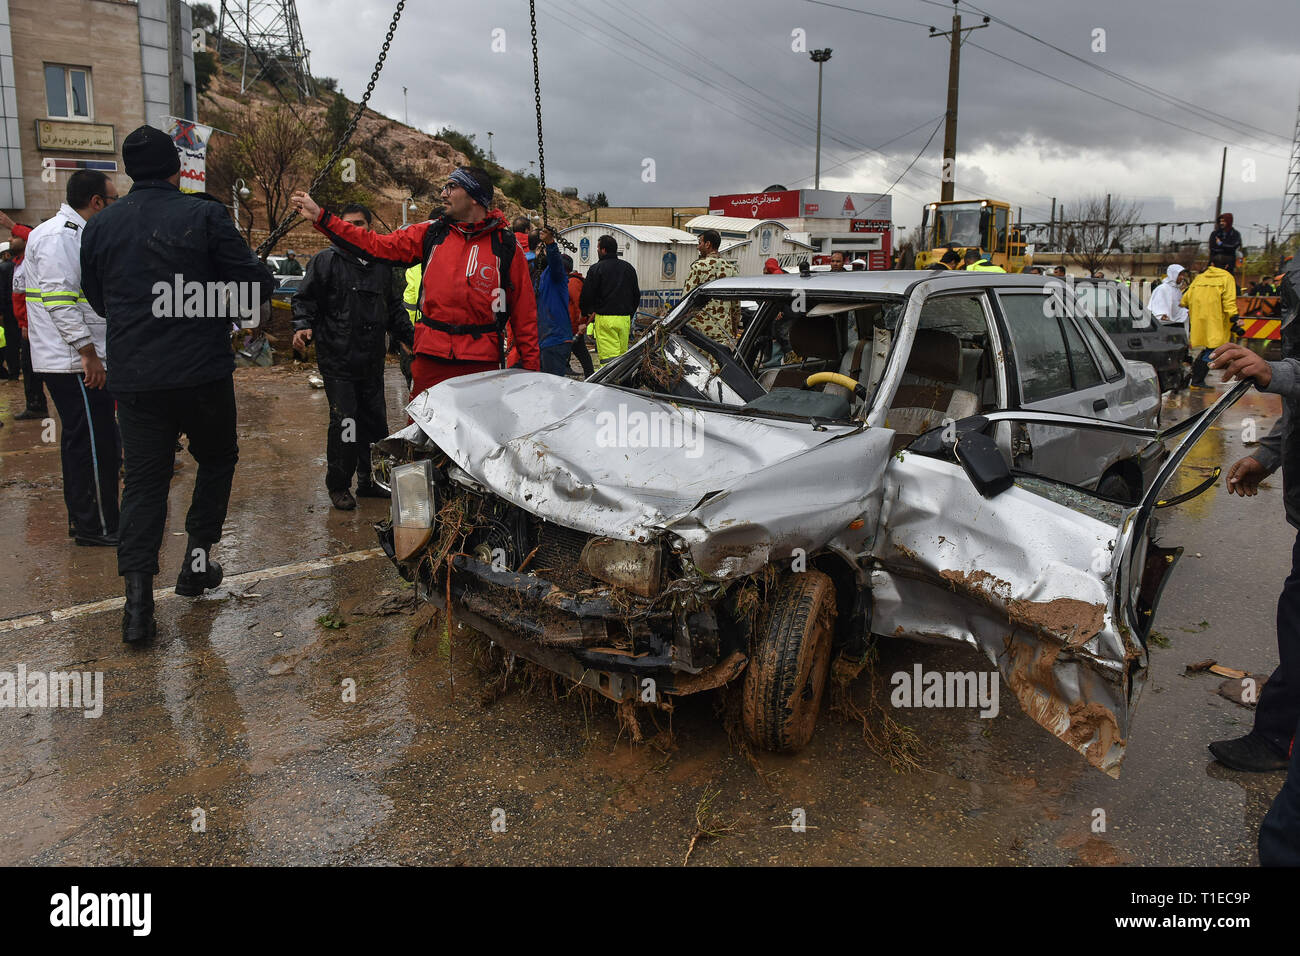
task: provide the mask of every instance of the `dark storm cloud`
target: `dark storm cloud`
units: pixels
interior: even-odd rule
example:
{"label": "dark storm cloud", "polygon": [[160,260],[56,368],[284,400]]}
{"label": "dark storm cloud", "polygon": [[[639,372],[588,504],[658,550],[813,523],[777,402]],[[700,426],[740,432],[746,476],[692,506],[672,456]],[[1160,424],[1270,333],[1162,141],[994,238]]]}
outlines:
{"label": "dark storm cloud", "polygon": [[[924,28],[798,0],[604,0],[539,0],[548,185],[605,191],[614,204],[701,204],[713,193],[761,188],[772,183],[811,186],[817,74],[806,53],[792,51],[792,30],[805,30],[808,49],[829,45],[835,52],[825,68],[822,183],[883,192],[912,161],[946,107],[947,44]],[[989,190],[1025,207],[1026,218],[1044,217],[1048,198],[1110,191],[1142,200],[1149,216],[1199,218],[1215,193],[1222,140],[1231,144],[1228,190],[1241,223],[1276,221],[1300,78],[1300,58],[1283,23],[1289,16],[1281,0],[1245,0],[1198,9],[1170,0],[1099,0],[1086,4],[1015,0],[975,0],[976,6],[1083,59],[1189,101],[1200,113],[1163,102],[996,23],[972,33],[962,55],[958,195]],[[411,124],[428,129],[446,124],[475,135],[484,147],[491,129],[498,162],[522,169],[537,156],[527,4],[516,0],[457,5],[411,0],[372,104],[392,117],[403,117],[402,85],[408,87]],[[316,74],[337,76],[348,95],[360,96],[393,8],[389,3],[298,0],[299,11]],[[937,197],[942,129],[896,191],[896,222],[909,222],[918,203]],[[917,0],[844,0],[841,4],[948,29],[951,5]],[[1059,84],[1054,76],[1152,115],[1139,115]],[[1045,163],[1060,174],[1041,185],[1024,174]],[[922,127],[887,147],[883,164],[866,151],[918,126]],[[644,159],[655,159],[656,182],[642,182]],[[1206,110],[1230,116],[1241,131],[1228,129]],[[977,47],[1014,59],[1049,76],[1038,75]],[[982,19],[963,3],[964,27]],[[1241,169],[1247,159],[1257,164],[1253,183]],[[1098,179],[1098,154],[1113,161]],[[1278,134],[1273,137],[1245,129],[1246,124]]]}

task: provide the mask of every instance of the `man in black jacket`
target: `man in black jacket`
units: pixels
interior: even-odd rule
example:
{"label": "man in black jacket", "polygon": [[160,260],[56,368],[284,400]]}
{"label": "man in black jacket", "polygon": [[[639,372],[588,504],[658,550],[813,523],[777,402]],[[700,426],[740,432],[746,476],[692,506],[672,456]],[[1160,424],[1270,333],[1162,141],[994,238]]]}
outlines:
{"label": "man in black jacket", "polygon": [[127,136],[122,145],[125,172],[135,181],[130,193],[88,222],[81,248],[83,292],[93,308],[107,320],[108,387],[117,399],[125,472],[119,528],[118,570],[125,580],[124,641],[143,641],[155,636],[152,589],[164,527],[177,438],[183,431],[198,466],[186,527],[188,539],[185,559],[176,583],[176,594],[195,597],[220,584],[223,569],[210,558],[210,548],[221,538],[238,453],[230,335],[232,322],[253,326],[270,302],[276,280],[239,236],[225,208],[179,192],[179,157],[171,138],[158,129],[143,125]]}
{"label": "man in black jacket", "polygon": [[[357,504],[351,492],[352,474],[357,474],[357,496],[389,498],[389,494],[373,483],[370,466],[370,444],[387,436],[388,428],[383,379],[387,332],[408,349],[413,346],[413,328],[392,280],[392,269],[386,264],[363,259],[337,246],[332,246],[312,257],[302,282],[293,297],[294,348],[302,349],[312,340],[330,408],[327,448],[326,486],[333,506],[341,510],[354,510]],[[366,206],[355,203],[344,206],[339,218],[352,225],[369,229],[372,217]]]}
{"label": "man in black jacket", "polygon": [[639,305],[640,292],[636,270],[631,264],[619,258],[617,242],[611,235],[603,235],[597,240],[598,262],[588,271],[580,298],[580,310],[583,316],[592,316],[591,329],[596,342],[598,362],[602,365],[626,352],[628,347],[632,317]]}

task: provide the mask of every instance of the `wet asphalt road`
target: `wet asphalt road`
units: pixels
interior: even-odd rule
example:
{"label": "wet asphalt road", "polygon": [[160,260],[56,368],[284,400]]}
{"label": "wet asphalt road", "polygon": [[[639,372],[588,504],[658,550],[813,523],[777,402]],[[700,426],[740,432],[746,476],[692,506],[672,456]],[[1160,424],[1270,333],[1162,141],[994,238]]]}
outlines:
{"label": "wet asphalt road", "polygon": [[[0,644],[0,669],[103,671],[104,715],[89,720],[76,710],[0,709],[0,864],[682,863],[700,819],[719,836],[697,840],[690,864],[1255,864],[1256,829],[1283,776],[1231,774],[1210,761],[1205,743],[1248,730],[1251,712],[1217,694],[1220,677],[1183,675],[1185,663],[1207,659],[1265,676],[1275,663],[1274,609],[1294,536],[1282,515],[1280,475],[1254,499],[1231,498],[1221,487],[1162,515],[1164,541],[1188,549],[1164,595],[1155,626],[1170,646],[1154,648],[1121,780],[1105,777],[1023,715],[1004,687],[996,719],[951,709],[895,712],[923,741],[922,769],[895,773],[848,719],[823,715],[811,745],[798,755],[747,757],[729,742],[713,694],[679,701],[674,713],[640,721],[647,742],[632,744],[610,705],[508,678],[505,694],[485,704],[484,643],[469,633],[419,627],[427,612],[367,616],[367,602],[406,594],[387,560],[366,555],[387,502],[362,499],[356,513],[332,511],[323,485],[326,396],[307,387],[305,373],[278,368],[238,371],[241,452],[225,539],[214,554],[235,582],[202,599],[159,598],[159,641],[147,652],[120,643],[120,612],[77,606],[121,595],[112,551],[74,547],[65,536],[57,447],[42,443],[40,423],[13,423],[22,399],[19,383],[0,384]],[[1278,413],[1277,398],[1249,393],[1200,443],[1183,470],[1193,478],[1241,456],[1244,418],[1263,435]],[[965,650],[892,641],[882,648],[878,675],[902,669],[978,670],[987,664]],[[169,586],[181,559],[193,464],[189,457],[174,482],[158,587]],[[1218,389],[1185,393],[1166,404],[1166,422],[1212,399]],[[401,424],[401,380],[389,367],[389,420]],[[806,833],[789,829],[796,809],[806,815]],[[856,701],[870,696],[865,676],[852,686]],[[309,562],[343,554],[344,563]]]}

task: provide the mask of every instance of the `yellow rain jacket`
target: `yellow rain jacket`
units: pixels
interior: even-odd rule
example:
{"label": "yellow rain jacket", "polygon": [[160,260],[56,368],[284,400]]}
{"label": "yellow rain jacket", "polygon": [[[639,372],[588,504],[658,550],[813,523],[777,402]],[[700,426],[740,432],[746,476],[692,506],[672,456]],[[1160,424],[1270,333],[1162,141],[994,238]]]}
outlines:
{"label": "yellow rain jacket", "polygon": [[410,267],[405,273],[406,283],[404,294],[404,304],[413,326],[420,315],[419,299],[422,277],[422,265],[417,264]]}
{"label": "yellow rain jacket", "polygon": [[1210,266],[1193,280],[1181,298],[1181,305],[1189,309],[1190,316],[1189,343],[1191,349],[1217,348],[1229,341],[1231,320],[1237,316],[1236,287],[1232,274],[1215,266]]}

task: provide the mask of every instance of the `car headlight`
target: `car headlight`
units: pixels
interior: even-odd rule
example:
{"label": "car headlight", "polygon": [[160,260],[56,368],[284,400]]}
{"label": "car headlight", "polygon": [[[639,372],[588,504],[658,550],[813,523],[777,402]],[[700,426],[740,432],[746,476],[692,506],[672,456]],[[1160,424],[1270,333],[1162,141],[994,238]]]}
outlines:
{"label": "car headlight", "polygon": [[658,545],[645,545],[607,538],[591,538],[584,547],[579,563],[585,572],[598,579],[644,597],[652,598],[659,593],[662,567],[662,551]]}
{"label": "car headlight", "polygon": [[392,518],[395,558],[400,561],[408,559],[428,543],[432,535],[435,510],[432,461],[427,459],[394,467],[390,472]]}

